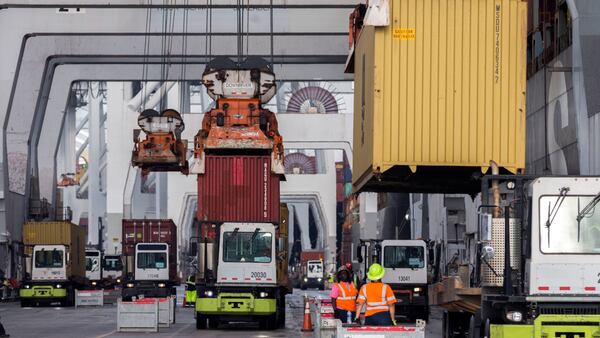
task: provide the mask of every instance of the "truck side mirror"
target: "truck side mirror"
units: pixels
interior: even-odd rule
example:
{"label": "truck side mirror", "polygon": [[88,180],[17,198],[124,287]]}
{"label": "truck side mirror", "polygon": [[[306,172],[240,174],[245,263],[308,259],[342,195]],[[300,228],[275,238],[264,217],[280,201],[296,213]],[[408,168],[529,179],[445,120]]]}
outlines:
{"label": "truck side mirror", "polygon": [[198,243],[194,241],[195,242],[191,242],[190,245],[189,256],[191,256],[193,257],[197,255],[198,251]]}
{"label": "truck side mirror", "polygon": [[361,251],[362,247],[363,246],[358,246],[357,249],[356,254],[358,262],[361,263],[363,262],[362,249]]}

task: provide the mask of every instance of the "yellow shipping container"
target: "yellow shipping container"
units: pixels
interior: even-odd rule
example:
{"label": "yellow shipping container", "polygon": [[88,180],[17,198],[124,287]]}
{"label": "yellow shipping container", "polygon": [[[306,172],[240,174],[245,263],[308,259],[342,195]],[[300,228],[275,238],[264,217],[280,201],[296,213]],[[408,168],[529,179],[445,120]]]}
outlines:
{"label": "yellow shipping container", "polygon": [[353,182],[356,190],[376,191],[471,192],[479,187],[472,176],[488,171],[491,159],[500,166],[501,172],[516,173],[525,167],[525,117],[527,3],[521,0],[394,0],[390,2],[390,25],[385,27],[364,27],[355,46],[352,65],[355,73],[354,130],[354,157]]}
{"label": "yellow shipping container", "polygon": [[72,223],[65,221],[41,221],[39,222],[28,222],[23,225],[23,242],[25,246],[26,254],[31,255],[32,251],[34,245],[64,245],[68,247],[70,261],[68,265],[68,275],[85,277],[85,246],[87,238],[87,233],[85,229]]}

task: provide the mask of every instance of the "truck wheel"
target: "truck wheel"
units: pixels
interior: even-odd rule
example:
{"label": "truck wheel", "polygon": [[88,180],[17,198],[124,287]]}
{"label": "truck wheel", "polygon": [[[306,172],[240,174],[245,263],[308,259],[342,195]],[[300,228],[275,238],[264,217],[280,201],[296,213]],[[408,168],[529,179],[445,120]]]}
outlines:
{"label": "truck wheel", "polygon": [[271,314],[273,315],[263,316],[259,321],[259,328],[262,330],[272,330],[276,329],[278,325],[277,321],[276,314]]}
{"label": "truck wheel", "polygon": [[21,307],[31,307],[32,305],[30,301],[26,299],[21,299],[20,302]]}
{"label": "truck wheel", "polygon": [[197,312],[196,319],[196,328],[200,330],[202,329],[206,329],[207,327],[207,317],[198,313]]}
{"label": "truck wheel", "polygon": [[286,313],[285,306],[284,306],[278,310],[279,314],[279,320],[278,327],[281,328],[285,328],[286,320]]}
{"label": "truck wheel", "polygon": [[219,319],[216,317],[208,317],[208,328],[211,329],[217,329],[219,325]]}

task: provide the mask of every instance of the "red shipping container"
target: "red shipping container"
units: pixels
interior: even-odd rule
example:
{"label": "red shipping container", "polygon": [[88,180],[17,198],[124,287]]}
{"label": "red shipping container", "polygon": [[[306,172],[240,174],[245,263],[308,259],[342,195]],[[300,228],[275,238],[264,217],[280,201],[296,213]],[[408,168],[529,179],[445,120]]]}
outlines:
{"label": "red shipping container", "polygon": [[310,260],[323,260],[324,258],[324,252],[322,251],[302,251],[300,257],[301,262],[306,262]]}
{"label": "red shipping container", "polygon": [[[169,245],[169,272],[170,280],[175,280],[177,272],[177,228],[174,222],[170,219],[122,219],[122,249],[123,255],[133,257],[136,243],[165,243]],[[133,260],[129,259],[130,263],[126,258],[126,264],[132,264]]]}
{"label": "red shipping container", "polygon": [[206,221],[211,222],[268,222],[279,223],[280,183],[280,176],[271,172],[271,156],[206,155],[205,160],[205,173],[198,176],[198,200],[197,217],[200,222]]}

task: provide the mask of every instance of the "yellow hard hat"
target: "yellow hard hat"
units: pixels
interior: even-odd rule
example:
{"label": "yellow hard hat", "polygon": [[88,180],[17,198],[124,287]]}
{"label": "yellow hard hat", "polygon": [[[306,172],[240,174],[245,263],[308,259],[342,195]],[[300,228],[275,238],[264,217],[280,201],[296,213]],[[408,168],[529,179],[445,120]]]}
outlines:
{"label": "yellow hard hat", "polygon": [[385,270],[380,264],[376,263],[375,263],[370,266],[367,274],[367,278],[372,281],[376,280],[380,280],[385,274]]}

